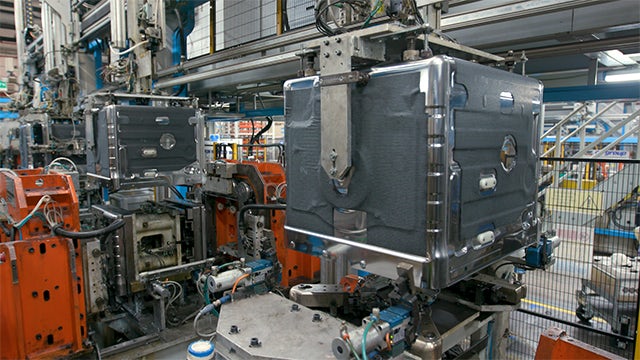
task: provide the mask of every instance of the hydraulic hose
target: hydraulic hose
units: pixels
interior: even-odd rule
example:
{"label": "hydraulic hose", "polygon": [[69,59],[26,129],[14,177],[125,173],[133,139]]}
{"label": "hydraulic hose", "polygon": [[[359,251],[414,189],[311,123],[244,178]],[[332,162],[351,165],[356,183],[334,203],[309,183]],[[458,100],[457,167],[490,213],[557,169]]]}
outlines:
{"label": "hydraulic hose", "polygon": [[76,232],[70,231],[63,229],[62,224],[55,225],[53,228],[53,232],[58,235],[64,237],[75,239],[85,239],[97,237],[110,233],[124,226],[125,222],[123,219],[117,219],[109,225],[105,227],[100,229],[83,232]]}

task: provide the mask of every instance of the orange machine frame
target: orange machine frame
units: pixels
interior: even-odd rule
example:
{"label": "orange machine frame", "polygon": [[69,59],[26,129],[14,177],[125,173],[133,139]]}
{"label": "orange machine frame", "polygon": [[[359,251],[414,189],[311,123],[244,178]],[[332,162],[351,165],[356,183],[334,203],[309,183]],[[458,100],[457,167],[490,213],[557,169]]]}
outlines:
{"label": "orange machine frame", "polygon": [[535,360],[571,359],[611,360],[622,360],[623,358],[575,339],[568,336],[564,330],[556,327],[551,327],[541,334],[535,356]]}
{"label": "orange machine frame", "polygon": [[[89,351],[83,284],[82,261],[77,240],[59,237],[52,233],[39,213],[27,221],[14,236],[23,240],[13,239],[0,230],[0,355],[1,359],[30,358],[58,358]],[[6,203],[6,211],[14,221],[24,220],[43,196],[48,195],[55,201],[54,205],[61,211],[65,230],[80,231],[78,202],[71,176],[53,173],[47,174],[41,169],[16,171],[17,177],[7,172],[0,173],[0,196]],[[4,227],[11,228],[12,224]]]}
{"label": "orange machine frame", "polygon": [[[313,280],[320,268],[320,260],[316,257],[296,251],[288,247],[284,228],[285,222],[285,211],[270,210],[271,223],[269,227],[273,233],[275,238],[277,255],[279,261],[282,266],[282,275],[281,286],[286,287],[294,286],[298,283]],[[254,193],[258,194],[257,187],[264,186],[264,197],[255,200],[262,204],[274,203],[276,186],[285,182],[285,171],[280,163],[244,161],[240,162],[226,160],[229,162],[252,166],[256,169],[260,177],[261,184],[254,184],[247,176],[235,174],[235,178],[245,181],[253,188]],[[213,207],[215,211],[216,241],[218,247],[238,240],[236,217],[240,209],[236,208],[232,209],[227,205],[229,199],[222,197],[215,197]]]}

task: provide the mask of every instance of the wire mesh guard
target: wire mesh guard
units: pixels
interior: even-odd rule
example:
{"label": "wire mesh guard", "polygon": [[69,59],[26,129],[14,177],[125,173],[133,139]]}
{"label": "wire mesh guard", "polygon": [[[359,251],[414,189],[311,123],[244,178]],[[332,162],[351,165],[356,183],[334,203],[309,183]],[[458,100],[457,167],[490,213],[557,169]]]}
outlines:
{"label": "wire mesh guard", "polygon": [[508,355],[513,358],[533,358],[540,334],[549,327],[556,326],[566,330],[570,336],[589,344],[626,358],[633,358],[638,311],[638,298],[640,261],[637,238],[633,230],[640,225],[640,160],[601,160],[597,159],[571,160],[543,158],[541,162],[542,172],[540,183],[540,214],[543,219],[543,231],[553,231],[562,242],[555,251],[556,263],[547,271],[532,271],[526,273],[524,280],[528,288],[528,293],[519,311],[511,315]]}
{"label": "wire mesh guard", "polygon": [[278,11],[276,0],[217,0],[215,10],[215,47],[217,51],[278,34],[278,22],[282,23],[281,27],[284,32],[312,24],[314,20],[314,10],[315,0],[286,0],[281,3],[282,8]]}

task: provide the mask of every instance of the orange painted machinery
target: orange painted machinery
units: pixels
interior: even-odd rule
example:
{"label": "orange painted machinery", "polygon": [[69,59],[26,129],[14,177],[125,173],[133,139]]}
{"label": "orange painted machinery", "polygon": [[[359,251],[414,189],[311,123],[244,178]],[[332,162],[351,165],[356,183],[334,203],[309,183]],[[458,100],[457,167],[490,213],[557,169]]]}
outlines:
{"label": "orange painted machinery", "polygon": [[284,201],[286,197],[286,182],[284,169],[281,164],[273,162],[265,162],[221,160],[209,164],[207,171],[208,177],[204,187],[206,203],[213,216],[215,236],[212,240],[218,250],[240,257],[256,258],[264,239],[273,237],[276,252],[282,275],[280,285],[286,288],[301,282],[313,280],[320,271],[320,259],[294,250],[288,246],[284,229],[285,211]]}
{"label": "orange painted machinery", "polygon": [[624,358],[621,357],[590,345],[568,336],[564,330],[556,327],[551,327],[541,334],[535,356],[536,360],[572,359],[608,360],[621,360]]}
{"label": "orange painted machinery", "polygon": [[86,321],[82,264],[78,241],[55,235],[51,229],[57,224],[67,231],[76,231],[80,229],[78,202],[71,176],[45,172],[41,169],[0,172],[0,295],[0,359],[37,358],[55,358],[71,356],[90,350]]}

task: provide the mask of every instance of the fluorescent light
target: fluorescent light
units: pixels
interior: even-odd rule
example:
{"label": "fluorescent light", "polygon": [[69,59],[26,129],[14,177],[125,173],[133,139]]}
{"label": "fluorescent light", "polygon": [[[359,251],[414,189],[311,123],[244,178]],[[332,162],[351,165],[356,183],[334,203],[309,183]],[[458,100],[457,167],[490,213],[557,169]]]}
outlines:
{"label": "fluorescent light", "polygon": [[640,81],[640,71],[636,72],[616,73],[614,73],[605,74],[604,82],[621,82]]}
{"label": "fluorescent light", "polygon": [[609,67],[616,66],[630,66],[637,65],[636,61],[618,50],[609,50],[598,53],[598,58],[600,62],[604,65]]}
{"label": "fluorescent light", "polygon": [[628,57],[636,61],[640,61],[640,53],[633,53],[629,54],[624,54]]}

